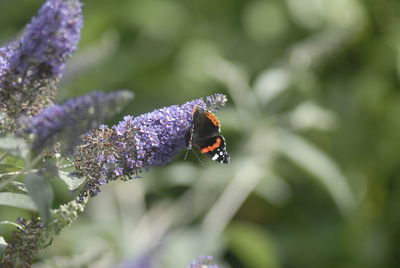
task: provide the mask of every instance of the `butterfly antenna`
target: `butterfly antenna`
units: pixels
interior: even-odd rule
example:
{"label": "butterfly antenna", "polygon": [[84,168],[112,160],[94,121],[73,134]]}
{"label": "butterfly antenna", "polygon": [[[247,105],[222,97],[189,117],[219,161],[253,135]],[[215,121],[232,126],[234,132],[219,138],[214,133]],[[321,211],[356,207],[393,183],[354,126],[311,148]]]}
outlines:
{"label": "butterfly antenna", "polygon": [[196,152],[192,149],[188,149],[185,154],[184,159],[185,161],[187,158],[187,154],[188,156],[189,151],[192,151],[194,154],[196,158],[199,162],[201,165],[205,165],[203,163],[198,156]]}
{"label": "butterfly antenna", "polygon": [[196,152],[193,150],[191,150],[195,153],[194,154],[201,165],[205,165],[203,163],[200,159]]}
{"label": "butterfly antenna", "polygon": [[187,156],[189,152],[189,150],[190,150],[192,149],[187,149],[185,154],[184,159],[185,161],[187,158]]}

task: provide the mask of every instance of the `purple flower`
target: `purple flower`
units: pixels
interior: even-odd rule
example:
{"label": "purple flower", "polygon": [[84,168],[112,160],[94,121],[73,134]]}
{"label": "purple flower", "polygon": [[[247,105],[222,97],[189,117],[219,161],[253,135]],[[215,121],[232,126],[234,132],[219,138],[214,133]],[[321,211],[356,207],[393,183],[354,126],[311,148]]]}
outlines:
{"label": "purple flower", "polygon": [[114,155],[108,155],[107,158],[107,163],[112,164],[116,162],[116,159]]}
{"label": "purple flower", "polygon": [[[79,170],[89,178],[83,192],[92,195],[96,195],[99,185],[96,180],[102,174],[106,174],[107,180],[111,181],[119,178],[124,180],[130,178],[137,177],[138,173],[146,169],[151,166],[160,166],[170,162],[179,151],[186,148],[186,138],[192,123],[192,115],[195,104],[204,107],[211,105],[218,110],[224,103],[221,99],[226,100],[225,96],[221,94],[217,94],[207,98],[207,105],[202,98],[188,102],[180,106],[175,105],[155,110],[151,112],[135,117],[125,116],[123,121],[112,127],[107,130],[95,129],[83,137],[84,142],[82,146],[79,146],[79,157],[75,160],[77,169]],[[105,161],[99,161],[98,154],[113,155],[117,160],[112,166]],[[118,166],[123,169],[116,172]],[[120,146],[121,142],[125,146]]]}
{"label": "purple flower", "polygon": [[7,45],[8,46],[2,47],[0,49],[0,79],[6,75],[9,71],[9,65],[10,57],[14,55],[15,51],[20,47],[20,42],[12,42]]}
{"label": "purple flower", "polygon": [[48,0],[41,8],[37,17],[32,19],[31,23],[29,24],[21,41],[21,45],[14,55],[10,58],[10,69],[19,74],[31,76],[37,76],[48,75],[60,78],[62,72],[66,61],[76,49],[80,38],[80,32],[83,24],[82,17],[81,3],[77,0]]}
{"label": "purple flower", "polygon": [[104,178],[100,178],[99,181],[99,185],[104,185],[106,183],[106,179]]}
{"label": "purple flower", "polygon": [[200,256],[193,260],[193,262],[187,267],[190,268],[218,268],[220,267],[216,264],[213,264],[213,257],[211,256]]}
{"label": "purple flower", "polygon": [[[128,91],[121,90],[112,93],[94,92],[90,94],[70,100],[61,105],[54,105],[46,108],[38,115],[32,118],[24,118],[21,122],[23,132],[29,134],[33,134],[33,149],[38,150],[54,145],[56,142],[60,142],[62,147],[62,151],[66,153],[71,153],[73,148],[79,141],[80,135],[95,127],[106,118],[119,110],[123,106],[123,102],[132,98],[133,94]],[[108,154],[105,159],[104,154],[98,154],[96,157],[98,161],[105,160],[109,163],[115,163],[117,159],[112,155]]]}
{"label": "purple flower", "polygon": [[99,125],[99,129],[100,129],[102,130],[107,129],[107,125],[101,124]]}
{"label": "purple flower", "polygon": [[217,112],[221,107],[223,107],[227,100],[226,96],[222,94],[213,94],[215,95],[207,96],[206,99],[206,105],[207,109],[213,112]]}
{"label": "purple flower", "polygon": [[82,26],[82,15],[81,4],[79,0],[48,0],[41,8],[37,17],[33,18],[21,39],[15,42],[10,43],[6,47],[0,48],[0,109],[5,112],[0,114],[3,119],[0,123],[0,129],[4,132],[12,131],[15,127],[15,120],[21,115],[31,116],[39,113],[42,108],[50,104],[55,94],[55,85],[61,77],[66,61],[76,49],[80,38],[80,33]]}
{"label": "purple flower", "polygon": [[116,169],[115,167],[114,173],[115,171],[115,175],[119,176],[123,175],[123,168],[121,167],[117,167]]}

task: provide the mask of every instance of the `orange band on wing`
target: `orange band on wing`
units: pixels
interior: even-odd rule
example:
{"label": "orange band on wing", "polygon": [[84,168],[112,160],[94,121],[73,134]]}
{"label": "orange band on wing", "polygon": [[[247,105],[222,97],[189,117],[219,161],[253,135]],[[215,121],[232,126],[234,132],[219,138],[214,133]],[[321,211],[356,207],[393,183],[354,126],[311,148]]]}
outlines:
{"label": "orange band on wing", "polygon": [[203,153],[206,153],[210,151],[212,151],[219,147],[220,147],[221,143],[221,139],[219,138],[218,138],[216,139],[216,143],[215,143],[211,146],[209,146],[205,148],[201,149],[202,154]]}
{"label": "orange band on wing", "polygon": [[209,118],[215,126],[219,127],[220,125],[220,123],[218,119],[213,113],[205,111],[207,112],[205,112],[207,117],[208,118]]}

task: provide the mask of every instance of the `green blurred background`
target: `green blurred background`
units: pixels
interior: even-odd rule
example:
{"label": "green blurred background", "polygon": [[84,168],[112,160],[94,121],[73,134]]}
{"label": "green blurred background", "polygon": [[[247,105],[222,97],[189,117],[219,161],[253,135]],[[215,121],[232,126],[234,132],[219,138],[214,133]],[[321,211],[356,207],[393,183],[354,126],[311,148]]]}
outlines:
{"label": "green blurred background", "polygon": [[[190,151],[188,160],[184,160],[184,151],[171,164],[142,173],[143,179],[107,185],[99,196],[92,199],[81,218],[54,240],[52,246],[40,253],[38,267],[116,267],[120,264],[131,265],[141,259],[151,259],[155,267],[185,267],[196,255],[214,255],[221,267],[267,268],[358,267],[400,267],[400,183],[399,178],[400,138],[400,1],[372,0],[234,0],[140,0],[86,0],[84,4],[84,26],[79,49],[69,62],[58,92],[60,102],[96,89],[108,91],[124,88],[135,91],[135,99],[111,124],[115,123],[126,114],[136,115],[162,107],[217,93],[227,94],[229,101],[226,107],[218,113],[232,162],[228,165],[220,165],[200,155],[202,165]],[[0,0],[0,40],[6,42],[19,34],[44,1],[22,0]],[[5,219],[8,211],[3,209],[1,213]],[[58,202],[68,197],[60,196]]]}

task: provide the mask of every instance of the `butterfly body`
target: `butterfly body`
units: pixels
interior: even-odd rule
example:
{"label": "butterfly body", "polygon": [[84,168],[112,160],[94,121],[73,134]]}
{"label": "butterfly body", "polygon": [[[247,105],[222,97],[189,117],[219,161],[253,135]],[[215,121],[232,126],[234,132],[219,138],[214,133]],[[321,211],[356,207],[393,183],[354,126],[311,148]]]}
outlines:
{"label": "butterfly body", "polygon": [[204,154],[213,160],[222,163],[229,163],[230,157],[226,150],[226,145],[225,140],[220,131],[220,123],[217,117],[210,111],[199,106],[195,106],[193,113],[193,118],[192,125],[189,131],[187,139],[187,146],[189,150],[193,147],[199,148],[200,152]]}

